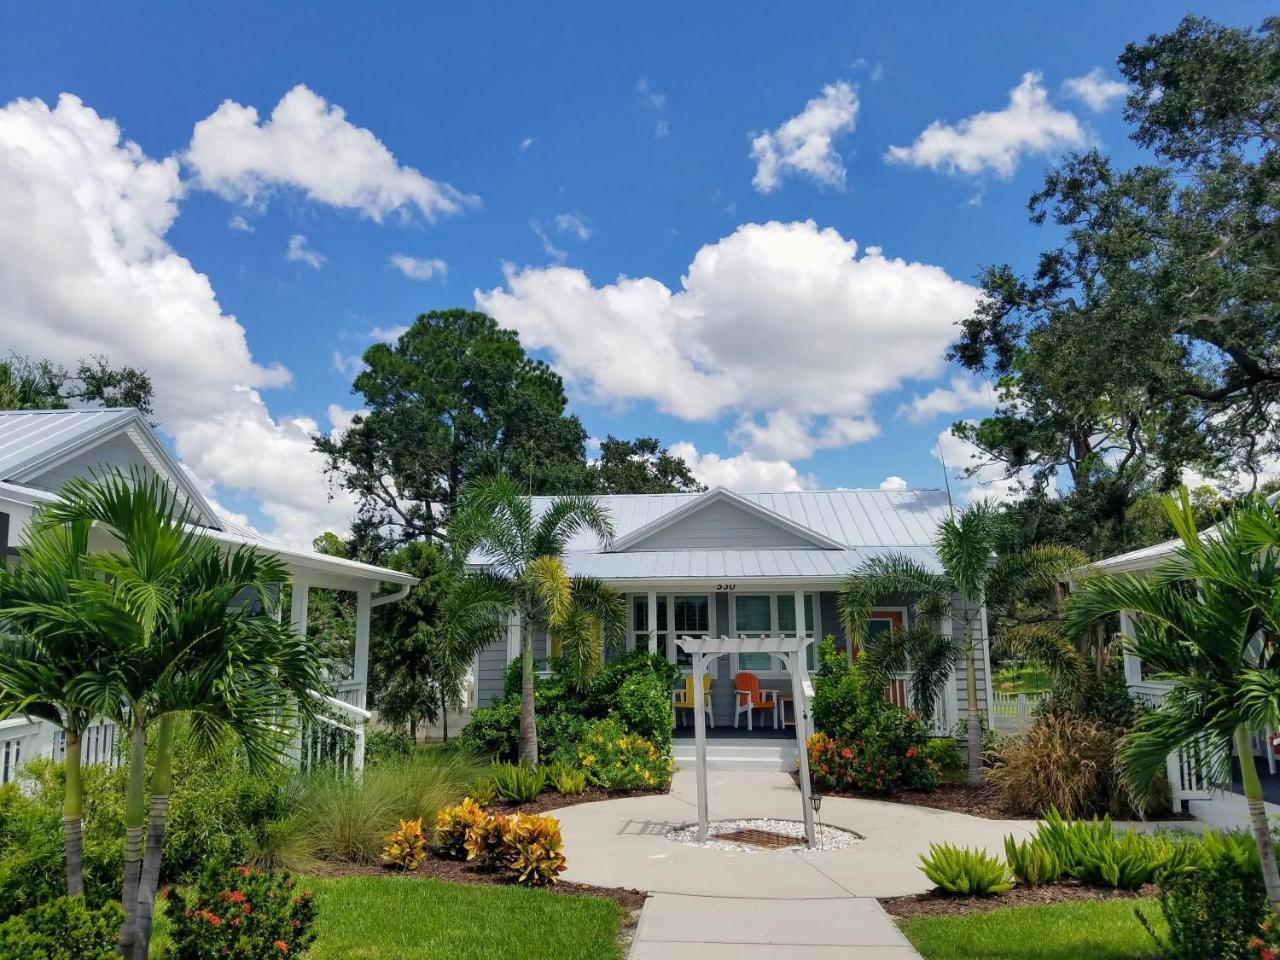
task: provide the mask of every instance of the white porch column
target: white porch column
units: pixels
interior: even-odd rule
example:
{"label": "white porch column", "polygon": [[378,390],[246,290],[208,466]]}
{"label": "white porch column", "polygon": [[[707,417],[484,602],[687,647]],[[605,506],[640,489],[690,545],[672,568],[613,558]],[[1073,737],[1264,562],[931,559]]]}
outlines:
{"label": "white porch column", "polygon": [[[1123,653],[1124,672],[1127,684],[1131,687],[1142,682],[1141,665],[1141,660],[1126,649]],[[1120,633],[1127,638],[1134,638],[1134,632],[1132,618],[1128,611],[1121,611],[1119,616],[1120,626]]]}
{"label": "white porch column", "polygon": [[[700,652],[692,652],[692,688],[694,692],[695,759],[698,800],[698,815],[699,823],[697,837],[698,842],[706,841],[709,825],[709,808],[707,778],[706,737],[706,724],[705,713],[701,703],[701,691],[706,668],[707,654]],[[655,594],[650,593],[650,605],[656,605]]]}
{"label": "white porch column", "polygon": [[[657,633],[658,629],[657,618],[657,591],[650,590],[647,597],[648,607],[648,625],[649,629],[648,644],[648,651],[651,655],[657,653]],[[701,689],[695,686],[695,690]]]}
{"label": "white porch column", "polygon": [[291,606],[291,624],[300,637],[306,638],[308,619],[308,607],[309,585],[305,582],[295,578],[292,583]]}
{"label": "white porch column", "polygon": [[368,661],[372,595],[368,588],[360,588],[357,592],[355,635],[355,644],[353,662],[353,680],[360,685],[357,692],[358,702],[356,706],[366,708],[367,693]]}
{"label": "white porch column", "polygon": [[[805,649],[802,644],[796,653],[787,653],[783,655],[786,660],[791,679],[797,743],[799,760],[799,778],[802,796],[803,818],[806,840],[810,849],[814,846],[816,839],[814,823],[814,813],[811,801],[811,786],[807,750],[807,732],[810,722],[810,710],[806,691],[807,681],[805,658]],[[802,621],[802,612],[797,618],[798,626]],[[798,609],[803,610],[802,604]]]}

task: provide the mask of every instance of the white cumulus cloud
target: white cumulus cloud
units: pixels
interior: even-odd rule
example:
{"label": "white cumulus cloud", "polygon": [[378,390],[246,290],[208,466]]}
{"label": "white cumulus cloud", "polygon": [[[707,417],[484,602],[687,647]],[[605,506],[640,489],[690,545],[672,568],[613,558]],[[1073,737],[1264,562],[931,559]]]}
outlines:
{"label": "white cumulus cloud", "polygon": [[910,146],[891,146],[884,157],[887,161],[969,175],[990,171],[1003,178],[1011,178],[1024,154],[1049,155],[1084,145],[1089,141],[1084,129],[1074,114],[1054,108],[1050,103],[1040,73],[1028,72],[1011,92],[1008,103],[1002,110],[982,112],[963,119],[954,125],[936,121],[929,125]]}
{"label": "white cumulus cloud", "polygon": [[844,186],[846,175],[843,159],[833,146],[836,135],[854,130],[859,109],[857,91],[845,81],[837,81],[824,87],[821,95],[810,100],[801,113],[789,119],[775,130],[761,133],[752,140],[751,155],[757,165],[753,184],[760,193],[771,193],[787,175],[804,175],[824,185],[840,188]]}
{"label": "white cumulus cloud", "polygon": [[920,422],[939,415],[955,413],[966,410],[995,407],[996,397],[989,384],[984,381],[962,376],[952,377],[949,387],[938,387],[924,394],[915,394],[910,402],[901,405],[898,413],[912,422]]}
{"label": "white cumulus cloud", "polygon": [[186,467],[216,494],[238,494],[256,500],[276,536],[295,544],[306,544],[324,528],[345,529],[355,504],[339,490],[331,501],[321,458],[312,451],[305,417],[272,418],[259,391],[288,384],[291,376],[282,365],[260,363],[251,355],[241,323],[223,310],[207,277],[168,245],[167,234],[178,213],[183,190],[176,159],[152,160],[134,143],[123,140],[118,126],[68,94],[52,109],[40,100],[16,100],[0,108],[0,303],[0,338],[8,349],[65,364],[96,354],[106,354],[113,363],[144,367],[154,381],[156,413]]}
{"label": "white cumulus cloud", "polygon": [[185,159],[195,173],[198,184],[225,197],[253,204],[263,202],[272,188],[291,187],[302,190],[310,199],[337,207],[353,209],[378,222],[392,212],[407,214],[415,210],[428,221],[478,203],[478,199],[399,163],[393,154],[370,130],[351,124],[344,111],[299,83],[282,98],[264,122],[256,109],[227,99],[213,114],[197,123]]}
{"label": "white cumulus cloud", "polygon": [[773,416],[773,430],[739,429],[740,441],[760,436],[762,446],[798,448],[793,425],[804,422],[812,446],[840,436],[845,443],[868,438],[871,399],[909,379],[934,378],[942,372],[944,350],[954,336],[954,322],[972,311],[978,291],[935,266],[858,251],[856,242],[809,222],[748,224],[697,252],[676,291],[651,277],[625,277],[597,287],[582,270],[560,266],[508,268],[505,286],[475,293],[477,306],[520,334],[526,347],[548,350],[554,365],[576,391],[597,403],[617,405],[649,400],[662,411],[685,419],[708,420],[730,412],[738,417]]}
{"label": "white cumulus cloud", "polygon": [[1129,90],[1125,83],[1107,77],[1102,67],[1095,67],[1087,74],[1066,80],[1063,85],[1068,95],[1083,102],[1094,112],[1101,112],[1107,109],[1113,102],[1126,96]]}
{"label": "white cumulus cloud", "polygon": [[401,254],[394,254],[389,259],[390,264],[408,278],[416,280],[429,280],[436,277],[445,277],[448,269],[447,264],[444,260],[437,258],[419,258]]}
{"label": "white cumulus cloud", "polygon": [[784,460],[759,459],[748,452],[727,458],[715,453],[700,453],[692,442],[682,441],[671,445],[669,452],[685,460],[696,480],[709,487],[721,486],[740,492],[785,492],[817,488],[817,482],[812,476],[800,474],[794,466]]}
{"label": "white cumulus cloud", "polygon": [[879,490],[890,491],[902,491],[908,489],[908,483],[904,478],[897,476],[890,476],[883,479],[879,485]]}
{"label": "white cumulus cloud", "polygon": [[[1009,477],[1004,465],[990,461],[974,444],[957,436],[948,428],[939,434],[932,452],[934,457],[943,463],[950,481],[952,494],[958,501],[967,502],[986,500],[1009,502],[1020,499],[1031,485],[1033,472],[1028,468]],[[1050,479],[1049,493],[1056,491],[1056,483]]]}

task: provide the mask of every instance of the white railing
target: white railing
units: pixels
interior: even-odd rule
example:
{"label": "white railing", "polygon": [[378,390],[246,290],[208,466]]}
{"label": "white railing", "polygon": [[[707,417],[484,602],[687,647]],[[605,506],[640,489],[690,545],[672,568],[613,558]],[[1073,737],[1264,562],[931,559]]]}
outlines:
{"label": "white railing", "polygon": [[312,695],[321,706],[313,722],[304,724],[296,744],[296,760],[303,770],[329,768],[342,773],[358,773],[363,770],[365,749],[365,727],[372,714],[352,701],[363,701],[364,693],[362,685],[347,682],[338,684],[334,697],[313,691]]}
{"label": "white railing", "polygon": [[[61,762],[66,756],[66,732],[46,721],[19,716],[0,722],[0,784],[16,781],[19,765],[38,757],[48,757]],[[116,748],[119,732],[116,724],[108,720],[100,720],[86,729],[81,738],[81,758],[84,765],[105,763],[112,767],[118,766],[122,760]]]}
{"label": "white railing", "polygon": [[1129,685],[1130,694],[1146,708],[1153,710],[1159,708],[1168,696],[1172,686],[1166,683],[1142,682]]}
{"label": "white railing", "polygon": [[[944,736],[948,734],[952,724],[951,711],[954,695],[953,685],[948,684],[938,696],[931,719],[928,724],[930,736]],[[899,708],[909,711],[915,709],[911,692],[911,675],[905,671],[893,675],[886,690],[885,698]]]}
{"label": "white railing", "polygon": [[1003,733],[1015,734],[1023,731],[1032,724],[1035,710],[1046,697],[1047,693],[1025,694],[1006,694],[992,691],[992,713],[990,724],[992,728]]}
{"label": "white railing", "polygon": [[[1209,774],[1215,767],[1214,748],[1206,737],[1185,745],[1167,756],[1166,771],[1170,783],[1172,807],[1176,811],[1182,811],[1185,801],[1210,799],[1214,787]],[[1158,709],[1168,697],[1172,688],[1170,684],[1157,682],[1140,682],[1129,684],[1129,693],[1145,708],[1151,710]]]}

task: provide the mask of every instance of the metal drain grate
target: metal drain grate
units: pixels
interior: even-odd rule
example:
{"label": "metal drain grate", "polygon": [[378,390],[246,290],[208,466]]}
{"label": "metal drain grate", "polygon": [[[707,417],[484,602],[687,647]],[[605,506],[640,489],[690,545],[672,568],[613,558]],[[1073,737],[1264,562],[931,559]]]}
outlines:
{"label": "metal drain grate", "polygon": [[780,849],[791,846],[800,846],[804,844],[804,838],[791,836],[760,829],[740,829],[712,835],[715,839],[746,844],[766,849]]}

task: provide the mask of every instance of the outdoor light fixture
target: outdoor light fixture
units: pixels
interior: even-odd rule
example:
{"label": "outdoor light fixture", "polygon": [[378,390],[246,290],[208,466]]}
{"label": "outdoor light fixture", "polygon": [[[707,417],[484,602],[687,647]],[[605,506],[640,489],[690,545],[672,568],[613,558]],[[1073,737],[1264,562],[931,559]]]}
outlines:
{"label": "outdoor light fixture", "polygon": [[822,795],[816,793],[812,793],[810,799],[810,804],[815,814],[819,814],[822,802]]}

